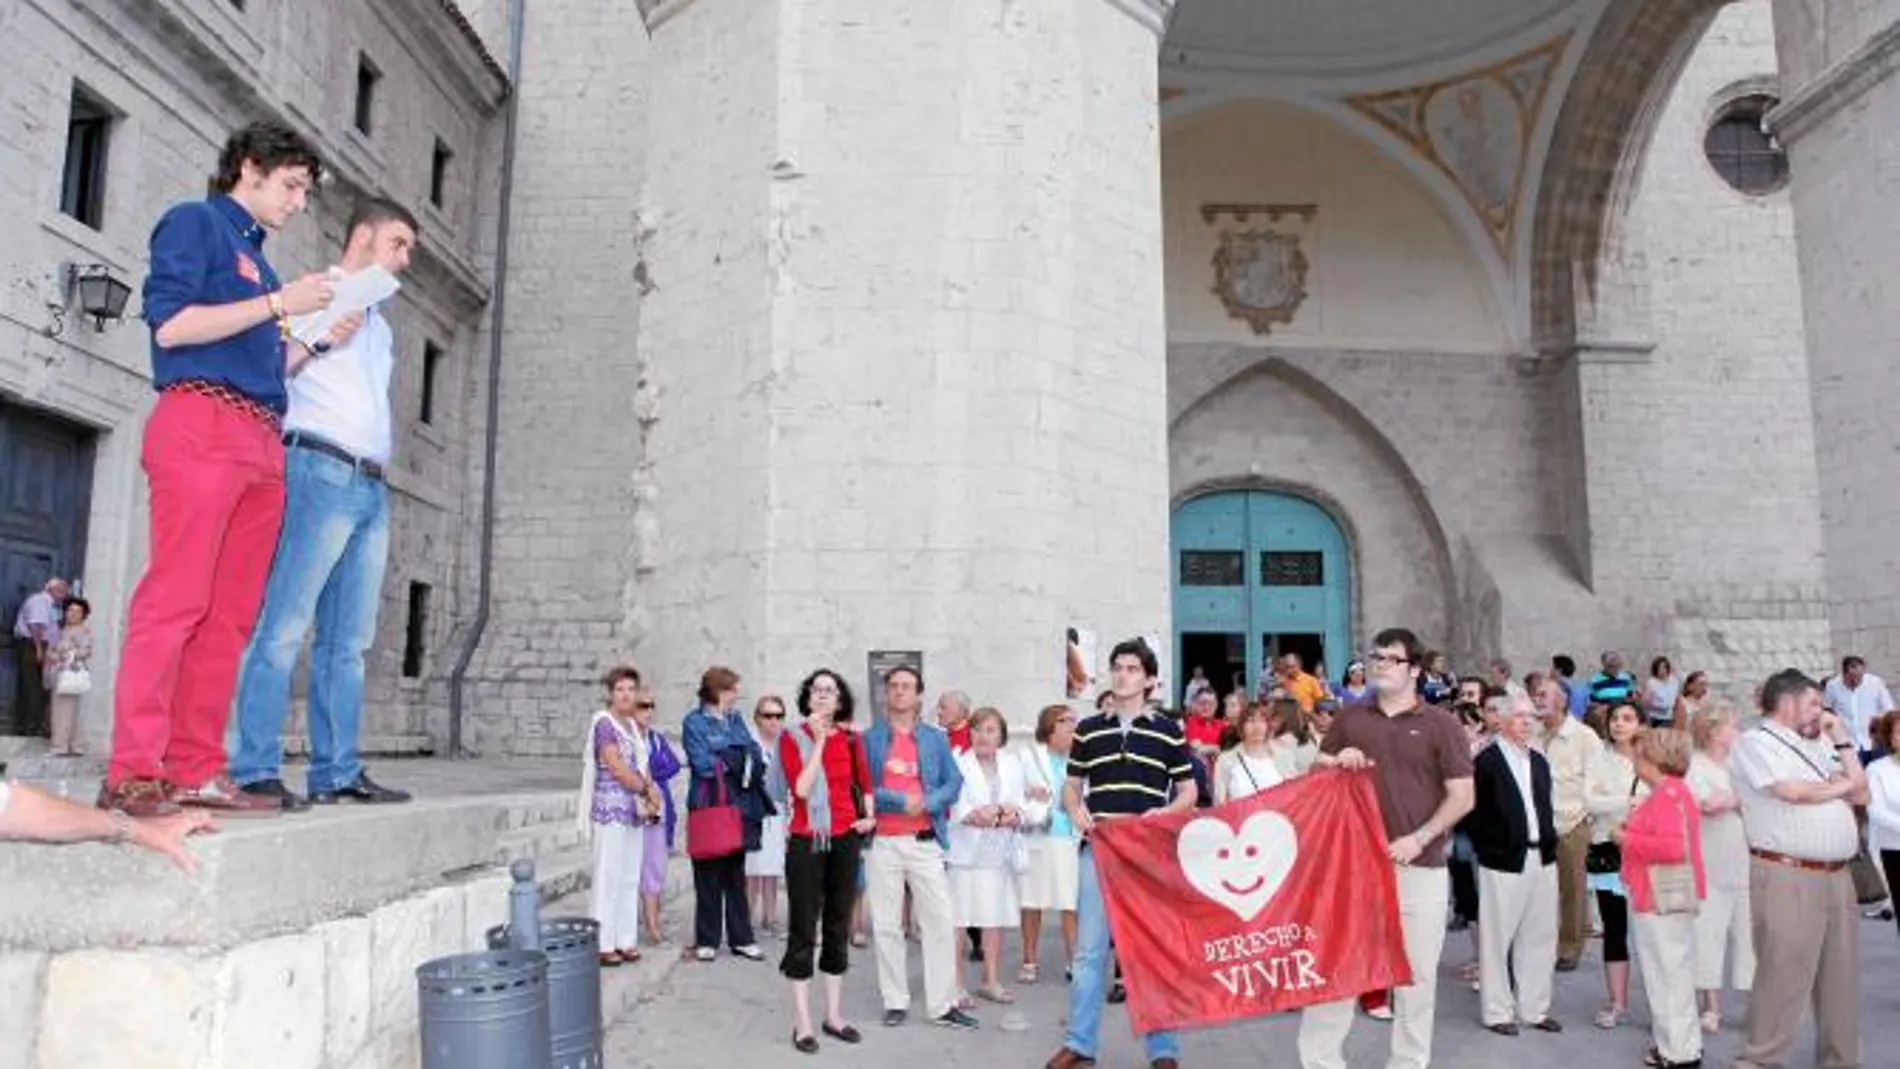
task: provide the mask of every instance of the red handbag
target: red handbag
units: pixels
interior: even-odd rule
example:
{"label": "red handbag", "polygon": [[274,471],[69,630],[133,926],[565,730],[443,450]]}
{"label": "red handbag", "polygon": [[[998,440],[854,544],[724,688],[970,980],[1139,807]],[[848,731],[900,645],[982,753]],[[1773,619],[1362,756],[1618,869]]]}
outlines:
{"label": "red handbag", "polygon": [[713,860],[743,852],[744,846],[742,815],[739,808],[730,802],[725,781],[724,765],[720,764],[715,778],[716,790],[712,805],[687,811],[687,853],[691,860]]}

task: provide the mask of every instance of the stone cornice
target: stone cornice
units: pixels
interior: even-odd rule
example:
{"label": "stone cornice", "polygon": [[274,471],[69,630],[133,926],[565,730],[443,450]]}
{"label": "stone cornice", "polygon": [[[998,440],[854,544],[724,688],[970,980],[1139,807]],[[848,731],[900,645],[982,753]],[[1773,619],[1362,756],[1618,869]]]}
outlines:
{"label": "stone cornice", "polygon": [[[1103,0],[1109,5],[1123,12],[1158,36],[1164,34],[1176,0]],[[697,0],[636,0],[637,6],[650,34],[658,31],[660,27],[693,4]]]}
{"label": "stone cornice", "polygon": [[1767,126],[1785,144],[1789,144],[1822,125],[1839,111],[1900,71],[1900,19],[1875,34],[1859,48],[1795,91],[1767,115]]}

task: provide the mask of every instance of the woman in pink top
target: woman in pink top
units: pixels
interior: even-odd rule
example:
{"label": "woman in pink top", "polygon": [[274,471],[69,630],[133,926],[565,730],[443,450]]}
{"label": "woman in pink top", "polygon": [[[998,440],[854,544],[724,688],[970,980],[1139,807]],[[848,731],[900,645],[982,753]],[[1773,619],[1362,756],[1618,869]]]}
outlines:
{"label": "woman in pink top", "polygon": [[[1652,791],[1612,837],[1621,845],[1621,875],[1627,889],[1638,960],[1650,1006],[1655,1046],[1649,1051],[1644,1064],[1662,1069],[1697,1069],[1702,1063],[1702,1034],[1698,1023],[1695,987],[1695,924],[1698,905],[1706,895],[1698,805],[1684,778],[1694,749],[1687,734],[1675,729],[1651,729],[1638,740],[1635,750],[1636,773]],[[1687,896],[1663,894],[1663,870],[1687,865],[1692,878],[1693,894]]]}

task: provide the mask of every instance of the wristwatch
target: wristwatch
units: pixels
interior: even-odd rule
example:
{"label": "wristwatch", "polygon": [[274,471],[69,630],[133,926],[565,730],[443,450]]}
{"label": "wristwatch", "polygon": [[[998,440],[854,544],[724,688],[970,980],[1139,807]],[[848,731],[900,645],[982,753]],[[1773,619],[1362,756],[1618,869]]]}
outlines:
{"label": "wristwatch", "polygon": [[1858,750],[1857,746],[1854,743],[1848,742],[1836,743],[1834,747],[1837,751],[1850,750]]}
{"label": "wristwatch", "polygon": [[322,356],[327,354],[332,351],[333,347],[332,343],[326,339],[320,339],[309,346],[311,352],[317,356]]}

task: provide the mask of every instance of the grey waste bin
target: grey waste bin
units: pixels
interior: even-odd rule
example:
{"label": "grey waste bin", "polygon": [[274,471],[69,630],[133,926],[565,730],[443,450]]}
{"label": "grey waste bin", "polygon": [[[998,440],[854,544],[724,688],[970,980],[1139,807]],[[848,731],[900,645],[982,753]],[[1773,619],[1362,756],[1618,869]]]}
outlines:
{"label": "grey waste bin", "polygon": [[[604,1064],[599,955],[599,924],[590,918],[543,918],[539,930],[541,946],[548,962],[548,994],[552,1069],[599,1069]],[[485,935],[490,948],[506,949],[511,939],[509,926],[492,927]]]}
{"label": "grey waste bin", "polygon": [[430,961],[417,968],[423,1069],[550,1069],[548,962],[544,953],[533,951],[505,951],[453,956]]}

